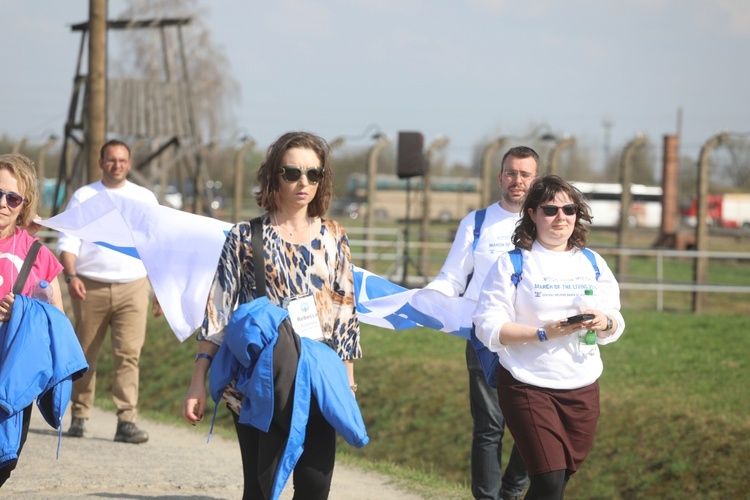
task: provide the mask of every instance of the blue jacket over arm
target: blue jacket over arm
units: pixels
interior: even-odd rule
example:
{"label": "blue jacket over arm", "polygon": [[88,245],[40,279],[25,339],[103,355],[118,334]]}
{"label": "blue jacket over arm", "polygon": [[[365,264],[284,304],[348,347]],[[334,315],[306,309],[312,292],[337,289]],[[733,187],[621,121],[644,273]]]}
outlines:
{"label": "blue jacket over arm", "polygon": [[360,447],[366,445],[369,441],[359,407],[351,391],[345,366],[334,350],[325,344],[308,338],[300,338],[289,329],[288,312],[272,303],[264,296],[238,307],[227,326],[224,339],[211,366],[209,386],[212,399],[218,403],[227,384],[236,378],[236,387],[244,396],[239,422],[268,432],[279,399],[274,397],[283,388],[275,387],[275,380],[279,380],[278,369],[274,378],[274,349],[280,341],[279,334],[293,334],[297,347],[296,356],[288,356],[288,370],[297,370],[293,377],[293,396],[289,434],[284,453],[273,478],[272,498],[278,498],[301,454],[312,396],[316,399],[325,418],[350,445]]}
{"label": "blue jacket over arm", "polygon": [[22,295],[17,295],[14,300],[13,309],[9,320],[0,324],[0,466],[16,458],[21,435],[23,410],[36,399],[38,407],[47,424],[59,430],[70,397],[73,381],[87,372],[88,365],[72,326],[67,316],[55,307]]}

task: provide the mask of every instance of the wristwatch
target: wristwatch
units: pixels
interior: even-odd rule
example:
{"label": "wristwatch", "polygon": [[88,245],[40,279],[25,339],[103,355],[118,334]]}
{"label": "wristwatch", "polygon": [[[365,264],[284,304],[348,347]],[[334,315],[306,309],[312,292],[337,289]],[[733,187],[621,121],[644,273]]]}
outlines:
{"label": "wristwatch", "polygon": [[613,329],[613,321],[610,316],[606,316],[607,320],[607,327],[605,331],[609,331]]}
{"label": "wristwatch", "polygon": [[73,278],[77,278],[77,275],[75,274],[71,274],[73,275],[68,275],[64,277],[64,280],[67,285]]}

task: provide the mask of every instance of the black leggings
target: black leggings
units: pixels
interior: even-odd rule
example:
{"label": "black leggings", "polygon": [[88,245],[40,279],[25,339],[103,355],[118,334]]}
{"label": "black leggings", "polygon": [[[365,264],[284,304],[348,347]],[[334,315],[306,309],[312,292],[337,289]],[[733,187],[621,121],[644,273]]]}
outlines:
{"label": "black leggings", "polygon": [[[304,450],[297,463],[293,472],[294,500],[323,500],[328,498],[335,462],[336,442],[336,430],[324,419],[317,402],[313,397],[304,443]],[[244,483],[243,500],[250,500],[270,498],[270,490],[265,496],[261,484],[268,484],[276,470],[262,471],[263,465],[273,462],[271,455],[283,452],[287,435],[274,421],[265,436],[261,440],[262,431],[248,425],[239,424],[237,415],[232,412],[238,437],[243,465]]]}
{"label": "black leggings", "polygon": [[[32,410],[32,404],[23,409],[22,426],[22,431],[20,443],[17,453],[19,456],[27,438],[30,425],[30,421]],[[12,471],[15,469],[18,459],[11,461],[4,466],[0,468],[0,486],[1,488],[10,476]]]}
{"label": "black leggings", "polygon": [[562,500],[564,497],[565,488],[570,477],[565,470],[559,470],[546,473],[530,476],[530,486],[525,496],[525,500]]}

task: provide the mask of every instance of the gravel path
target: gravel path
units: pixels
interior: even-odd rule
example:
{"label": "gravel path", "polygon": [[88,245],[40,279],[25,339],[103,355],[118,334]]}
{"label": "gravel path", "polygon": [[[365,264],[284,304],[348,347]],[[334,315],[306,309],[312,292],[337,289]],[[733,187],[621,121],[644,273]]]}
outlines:
{"label": "gravel path", "polygon": [[[114,414],[95,408],[87,425],[87,435],[84,439],[63,436],[58,460],[56,454],[59,433],[46,424],[35,407],[27,441],[16,469],[0,492],[0,496],[25,499],[64,498],[110,498],[207,499],[239,499],[242,495],[241,462],[237,443],[214,434],[207,445],[208,422],[204,422],[196,433],[186,423],[184,427],[167,425],[141,419],[138,424],[150,433],[150,441],[144,444],[136,445],[113,442],[117,419]],[[417,500],[422,497],[399,488],[389,477],[337,464],[330,496],[330,500],[367,499]],[[292,498],[291,480],[281,498],[287,500]],[[63,427],[66,431],[71,419],[66,415]]]}

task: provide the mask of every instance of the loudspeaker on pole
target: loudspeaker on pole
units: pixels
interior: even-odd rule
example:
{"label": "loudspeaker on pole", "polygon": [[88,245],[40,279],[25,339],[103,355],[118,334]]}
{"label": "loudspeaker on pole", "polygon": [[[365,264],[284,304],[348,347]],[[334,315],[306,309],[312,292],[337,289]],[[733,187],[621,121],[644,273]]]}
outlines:
{"label": "loudspeaker on pole", "polygon": [[418,132],[399,132],[397,154],[397,174],[399,178],[407,178],[426,175],[427,167],[423,151],[424,145],[424,138],[422,134]]}

